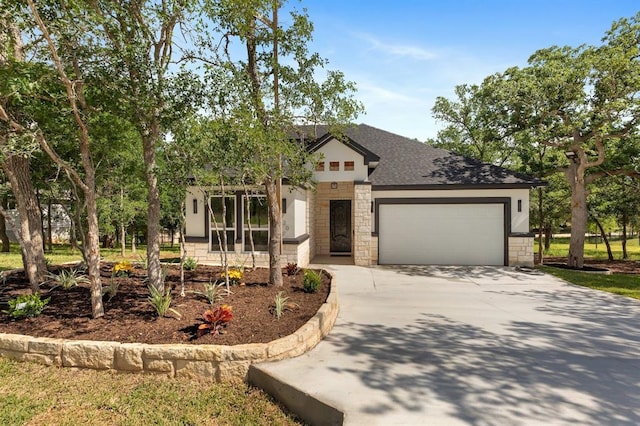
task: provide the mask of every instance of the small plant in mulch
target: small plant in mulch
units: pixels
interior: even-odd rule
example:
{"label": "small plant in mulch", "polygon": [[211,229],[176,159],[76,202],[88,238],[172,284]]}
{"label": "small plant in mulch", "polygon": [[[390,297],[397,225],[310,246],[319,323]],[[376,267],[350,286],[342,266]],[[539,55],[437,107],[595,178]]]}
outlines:
{"label": "small plant in mulch", "polygon": [[102,295],[108,295],[108,301],[111,301],[117,294],[120,284],[119,280],[114,280],[112,276],[111,278],[108,285],[103,287],[102,290]]}
{"label": "small plant in mulch", "polygon": [[285,267],[287,275],[290,276],[294,276],[298,273],[299,269],[297,263],[287,263],[286,267]]}
{"label": "small plant in mulch", "polygon": [[284,296],[284,292],[280,291],[276,295],[274,299],[274,304],[271,309],[272,312],[278,320],[283,315],[285,311],[292,311],[299,307],[296,303],[288,302],[289,297]]}
{"label": "small plant in mulch", "polygon": [[[233,285],[238,284],[241,282],[244,275],[242,269],[238,268],[230,268],[229,267],[227,276],[228,276],[229,283]],[[220,278],[225,279],[225,273],[224,271],[220,274]]]}
{"label": "small plant in mulch", "polygon": [[197,296],[205,298],[209,303],[212,306],[221,301],[225,296],[229,294],[223,283],[219,284],[216,282],[203,283],[203,291],[199,291],[195,290],[190,292]]}
{"label": "small plant in mulch", "polygon": [[164,317],[168,312],[172,312],[174,314],[180,319],[182,315],[178,311],[170,307],[172,300],[170,287],[166,287],[164,294],[158,289],[154,286],[150,285],[148,287],[150,294],[148,298],[149,301],[154,308],[159,317]]}
{"label": "small plant in mulch", "polygon": [[213,310],[206,310],[202,316],[204,322],[198,326],[197,333],[197,337],[200,337],[206,334],[211,334],[218,335],[223,334],[223,329],[226,327],[233,317],[232,312],[232,307],[225,304]]}
{"label": "small plant in mulch", "polygon": [[184,260],[183,264],[184,270],[189,271],[194,271],[196,270],[198,265],[198,261],[194,258],[192,257],[188,257]]}
{"label": "small plant in mulch", "polygon": [[126,261],[122,261],[115,264],[112,269],[112,274],[117,277],[129,277],[133,272],[133,266],[130,262]]}
{"label": "small plant in mulch", "polygon": [[303,290],[307,293],[314,293],[318,291],[321,286],[322,282],[320,273],[314,271],[310,269],[306,269],[304,272],[303,285]]}
{"label": "small plant in mulch", "polygon": [[8,301],[9,309],[4,311],[3,312],[15,319],[20,319],[30,317],[35,317],[40,315],[49,302],[51,298],[41,299],[39,293],[32,293],[34,294],[21,295]]}
{"label": "small plant in mulch", "polygon": [[85,275],[84,275],[80,269],[70,268],[72,269],[61,269],[57,274],[49,273],[48,276],[55,284],[50,290],[51,291],[58,287],[62,287],[64,290],[68,290],[81,284],[85,284],[89,283],[89,278]]}

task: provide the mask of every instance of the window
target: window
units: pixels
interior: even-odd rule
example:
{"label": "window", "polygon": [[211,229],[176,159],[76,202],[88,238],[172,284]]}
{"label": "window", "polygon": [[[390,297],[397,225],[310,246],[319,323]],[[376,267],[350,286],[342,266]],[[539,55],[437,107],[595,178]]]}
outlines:
{"label": "window", "polygon": [[225,232],[227,237],[227,249],[232,252],[235,241],[235,219],[236,215],[235,208],[235,196],[231,195],[227,195],[224,199],[225,210],[224,215],[225,220],[223,222],[223,196],[217,196],[211,197],[210,201],[211,213],[210,211],[211,251],[220,251],[224,247],[223,232]]}
{"label": "window", "polygon": [[[251,240],[250,236],[252,237],[255,251],[268,251],[269,232],[268,209],[265,196],[249,196],[248,201],[246,196],[243,196],[243,214],[244,218],[243,225],[243,251],[251,251]],[[251,231],[249,231],[249,223],[251,226]]]}
{"label": "window", "polygon": [[315,170],[320,172],[325,170],[325,163],[322,161],[317,163],[316,168]]}
{"label": "window", "polygon": [[193,199],[193,214],[198,214],[198,201],[197,199]]}
{"label": "window", "polygon": [[345,161],[344,164],[344,170],[347,171],[353,171],[354,169],[354,161]]}
{"label": "window", "polygon": [[339,162],[335,161],[336,162],[332,161],[331,163],[330,161],[330,171],[339,171]]}

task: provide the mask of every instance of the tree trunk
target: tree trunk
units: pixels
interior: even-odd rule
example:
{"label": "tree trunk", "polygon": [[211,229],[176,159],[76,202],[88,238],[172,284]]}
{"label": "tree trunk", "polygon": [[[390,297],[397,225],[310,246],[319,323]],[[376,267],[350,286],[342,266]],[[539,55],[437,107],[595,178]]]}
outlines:
{"label": "tree trunk", "polygon": [[123,219],[124,203],[124,190],[125,189],[121,188],[120,195],[120,216],[121,214],[120,223],[120,238],[121,256],[125,256],[126,252],[126,229],[125,224]]}
{"label": "tree trunk", "polygon": [[268,178],[265,182],[265,188],[266,192],[269,216],[269,283],[277,287],[283,287],[283,280],[281,266],[281,214],[279,201],[277,184],[276,180],[272,178]]}
{"label": "tree trunk", "polygon": [[47,223],[48,227],[47,238],[48,252],[51,253],[53,252],[53,245],[52,236],[53,238],[52,227],[53,222],[52,219],[52,203],[51,196],[48,197],[47,208]]}
{"label": "tree trunk", "polygon": [[153,122],[151,134],[143,138],[143,153],[145,165],[145,175],[147,183],[148,193],[147,228],[147,271],[149,284],[155,287],[162,294],[164,294],[164,281],[162,275],[160,260],[160,199],[156,169],[156,156],[155,152],[156,138],[159,134],[159,125]]}
{"label": "tree trunk", "polygon": [[3,169],[9,180],[15,197],[19,215],[20,226],[19,232],[25,272],[29,280],[32,292],[37,292],[40,284],[45,280],[48,271],[43,246],[43,237],[41,213],[32,183],[28,158],[16,155],[8,155],[2,165]]}
{"label": "tree trunk", "polygon": [[547,223],[547,224],[544,225],[544,247],[547,252],[550,248],[552,236],[552,229],[551,225]]}
{"label": "tree trunk", "polygon": [[568,260],[567,263],[569,267],[579,269],[583,268],[584,262],[584,243],[587,226],[587,211],[586,202],[587,194],[586,185],[584,177],[584,168],[577,162],[572,162],[569,167],[565,172],[566,177],[571,189],[571,233]]}
{"label": "tree trunk", "polygon": [[[539,222],[538,245],[538,264],[544,264],[543,239],[543,228],[544,224],[543,205],[543,192],[542,187],[538,187],[538,206]],[[545,245],[546,245],[546,240],[544,241]]]}
{"label": "tree trunk", "polygon": [[623,259],[628,259],[627,244],[627,227],[628,217],[626,213],[624,213],[622,219],[622,223],[623,227],[622,232],[622,243]]}
{"label": "tree trunk", "polygon": [[88,270],[88,274],[91,286],[91,293],[92,315],[94,319],[104,316],[104,307],[102,301],[102,290],[100,272],[100,245],[97,206],[97,202],[95,194],[95,185],[93,176],[86,176],[86,181],[88,189],[84,192],[86,204],[87,216],[87,231],[84,240],[84,247]]}
{"label": "tree trunk", "polygon": [[[3,215],[0,215],[0,240],[2,243],[2,249],[1,251],[6,253],[10,252],[10,241],[9,237],[7,233],[7,223]],[[8,198],[6,195],[2,197],[2,207],[5,212],[8,208]]]}
{"label": "tree trunk", "polygon": [[601,223],[595,215],[591,214],[591,216],[599,230],[599,231],[607,250],[608,259],[609,261],[613,261],[614,259],[610,244],[610,242],[604,229]]}

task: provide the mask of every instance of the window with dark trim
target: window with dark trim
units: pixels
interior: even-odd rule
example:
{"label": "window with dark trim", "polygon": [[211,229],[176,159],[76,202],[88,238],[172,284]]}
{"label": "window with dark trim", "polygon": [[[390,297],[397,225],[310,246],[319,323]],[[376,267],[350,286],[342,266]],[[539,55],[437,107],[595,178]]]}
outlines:
{"label": "window with dark trim", "polygon": [[337,161],[333,161],[331,162],[330,163],[330,171],[339,171],[339,164],[341,164]]}
{"label": "window with dark trim", "polygon": [[353,171],[354,169],[354,161],[345,161],[344,164],[344,171]]}
{"label": "window with dark trim", "polygon": [[315,170],[320,172],[325,170],[325,164],[322,160],[322,162],[318,162],[316,165],[316,169]]}
{"label": "window with dark trim", "polygon": [[198,200],[194,198],[193,201],[193,214],[198,214]]}

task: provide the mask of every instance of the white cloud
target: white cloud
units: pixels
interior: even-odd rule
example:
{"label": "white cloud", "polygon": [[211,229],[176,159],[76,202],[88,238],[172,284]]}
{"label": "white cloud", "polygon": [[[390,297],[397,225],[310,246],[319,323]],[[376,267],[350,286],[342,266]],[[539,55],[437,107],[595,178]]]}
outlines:
{"label": "white cloud", "polygon": [[372,49],[380,51],[393,56],[409,57],[415,60],[432,60],[438,57],[436,53],[415,45],[386,43],[379,40],[372,35],[364,34],[357,34],[356,36],[361,39],[366,41],[370,44]]}

